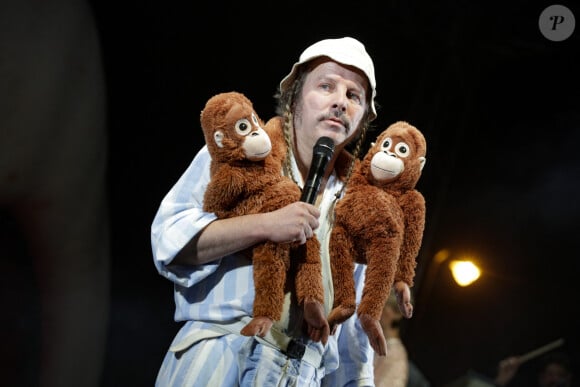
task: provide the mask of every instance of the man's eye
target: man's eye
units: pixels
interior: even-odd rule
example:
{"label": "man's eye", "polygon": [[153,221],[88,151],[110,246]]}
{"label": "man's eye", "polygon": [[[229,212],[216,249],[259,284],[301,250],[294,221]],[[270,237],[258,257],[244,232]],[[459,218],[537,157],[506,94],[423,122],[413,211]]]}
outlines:
{"label": "man's eye", "polygon": [[360,104],[361,102],[361,98],[359,94],[353,93],[349,93],[348,98],[353,100]]}

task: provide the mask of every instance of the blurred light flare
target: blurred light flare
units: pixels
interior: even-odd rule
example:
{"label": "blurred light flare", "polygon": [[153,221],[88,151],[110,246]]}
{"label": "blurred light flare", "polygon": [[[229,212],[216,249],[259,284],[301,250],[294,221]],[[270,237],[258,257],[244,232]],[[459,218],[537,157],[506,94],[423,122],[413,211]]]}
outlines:
{"label": "blurred light flare", "polygon": [[481,271],[472,261],[468,260],[454,260],[449,263],[449,267],[452,273],[453,277],[457,284],[463,287],[468,286],[477,280],[481,275]]}

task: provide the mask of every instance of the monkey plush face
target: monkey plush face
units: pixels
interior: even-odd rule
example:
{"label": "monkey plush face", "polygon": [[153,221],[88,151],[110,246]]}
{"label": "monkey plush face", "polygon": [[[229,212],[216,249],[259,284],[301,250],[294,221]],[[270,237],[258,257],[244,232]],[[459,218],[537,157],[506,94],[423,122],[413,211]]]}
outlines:
{"label": "monkey plush face", "polygon": [[407,188],[413,188],[419,179],[421,172],[426,161],[426,142],[421,132],[411,125],[404,122],[397,122],[388,127],[377,139],[372,145],[364,160],[369,166],[368,170],[371,175],[366,177],[369,181],[373,181],[375,185],[383,185],[401,178],[401,186]]}
{"label": "monkey plush face", "polygon": [[244,160],[257,161],[265,159],[272,149],[271,139],[263,128],[263,123],[254,110],[251,101],[241,93],[233,92],[228,92],[215,95],[209,99],[201,113],[200,119],[206,143],[212,159],[218,162],[229,163]]}

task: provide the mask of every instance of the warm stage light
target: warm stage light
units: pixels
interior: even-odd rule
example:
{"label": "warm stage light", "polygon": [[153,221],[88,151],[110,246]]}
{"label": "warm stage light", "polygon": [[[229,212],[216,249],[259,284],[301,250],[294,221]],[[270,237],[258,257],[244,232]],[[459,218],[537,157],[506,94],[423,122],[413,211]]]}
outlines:
{"label": "warm stage light", "polygon": [[460,261],[456,260],[452,260],[449,265],[454,279],[459,285],[464,287],[469,285],[475,281],[480,277],[481,273],[480,269],[472,262],[467,260]]}

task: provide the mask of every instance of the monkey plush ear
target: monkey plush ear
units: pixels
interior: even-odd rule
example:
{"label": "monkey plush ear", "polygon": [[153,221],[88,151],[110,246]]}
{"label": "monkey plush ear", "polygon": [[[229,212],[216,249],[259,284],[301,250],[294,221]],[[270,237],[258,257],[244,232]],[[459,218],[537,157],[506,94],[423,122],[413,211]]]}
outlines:
{"label": "monkey plush ear", "polygon": [[214,140],[216,144],[219,148],[223,148],[223,143],[222,143],[224,135],[223,136],[223,132],[218,130],[214,134]]}
{"label": "monkey plush ear", "polygon": [[426,158],[422,156],[420,158],[419,156],[420,164],[420,170],[422,171],[423,168],[426,162]]}

